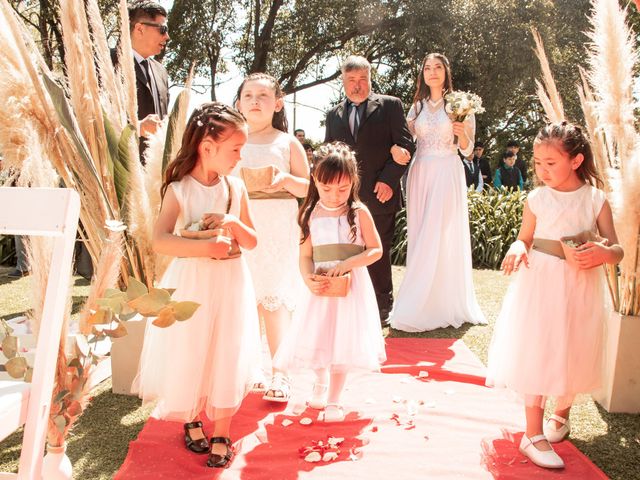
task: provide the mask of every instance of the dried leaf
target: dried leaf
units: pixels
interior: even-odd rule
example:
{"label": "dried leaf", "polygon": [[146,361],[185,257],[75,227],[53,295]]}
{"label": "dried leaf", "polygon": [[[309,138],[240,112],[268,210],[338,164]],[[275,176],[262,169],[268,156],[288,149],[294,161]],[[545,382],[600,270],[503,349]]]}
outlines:
{"label": "dried leaf", "polygon": [[156,326],[162,328],[166,328],[172,325],[176,320],[173,310],[170,306],[162,308],[157,317],[152,323]]}
{"label": "dried leaf", "polygon": [[127,300],[126,295],[127,294],[122,293],[112,296],[108,298],[100,298],[96,300],[96,304],[106,310],[110,310],[116,314],[120,314],[125,301]]}
{"label": "dried leaf", "polygon": [[67,423],[65,417],[61,415],[56,415],[58,416],[54,417],[53,421],[57,429],[60,433],[60,434],[64,434]]}
{"label": "dried leaf", "polygon": [[112,338],[120,338],[124,336],[128,333],[126,328],[123,323],[124,322],[117,321],[116,324],[117,325],[115,329],[109,330],[106,329],[102,331],[107,335]]}
{"label": "dried leaf", "polygon": [[133,300],[144,295],[148,294],[149,292],[145,284],[144,284],[133,277],[130,277],[126,292],[127,300]]}
{"label": "dried leaf", "polygon": [[172,305],[173,310],[177,321],[183,321],[191,318],[198,308],[199,308],[200,304],[195,302],[187,301],[177,302]]}
{"label": "dried leaf", "polygon": [[281,423],[281,424],[283,427],[287,427],[294,423],[289,419],[283,419]]}
{"label": "dried leaf", "polygon": [[150,292],[135,299],[128,302],[129,306],[144,316],[154,316],[159,315],[159,313],[170,301],[170,294],[165,290],[152,288]]}
{"label": "dried leaf", "polygon": [[303,417],[305,418],[300,419],[299,423],[302,425],[307,426],[312,424],[312,419],[308,417]]}
{"label": "dried leaf", "polygon": [[104,298],[111,298],[111,297],[123,294],[123,292],[118,289],[108,288],[106,288],[104,294]]}
{"label": "dried leaf", "polygon": [[106,324],[111,323],[112,315],[111,311],[100,308],[90,315],[87,320],[88,325],[97,325]]}
{"label": "dried leaf", "polygon": [[4,337],[2,344],[2,350],[4,355],[7,359],[11,359],[15,357],[19,349],[19,342],[17,337],[9,335]]}
{"label": "dried leaf", "polygon": [[23,357],[14,357],[6,362],[5,367],[7,372],[11,377],[16,379],[23,378],[27,370],[28,366],[26,359]]}
{"label": "dried leaf", "polygon": [[76,417],[82,414],[83,410],[83,409],[79,401],[75,401],[71,402],[67,408],[67,410],[68,414],[72,417]]}

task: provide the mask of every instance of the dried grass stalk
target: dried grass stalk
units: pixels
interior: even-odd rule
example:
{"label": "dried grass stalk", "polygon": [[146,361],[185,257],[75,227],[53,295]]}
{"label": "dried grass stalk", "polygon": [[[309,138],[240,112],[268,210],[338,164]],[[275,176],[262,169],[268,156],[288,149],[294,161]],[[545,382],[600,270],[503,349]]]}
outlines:
{"label": "dried grass stalk", "polygon": [[534,50],[540,62],[542,73],[542,83],[536,79],[537,92],[549,121],[554,123],[564,121],[565,115],[562,100],[556,86],[544,48],[544,44],[537,30],[532,27],[532,32],[536,47]]}
{"label": "dried grass stalk", "polygon": [[96,0],[89,0],[86,2],[89,22],[91,26],[93,43],[95,50],[95,58],[101,85],[102,100],[102,105],[107,112],[107,116],[118,131],[122,131],[127,121],[126,111],[123,104],[125,104],[121,85],[117,80],[111,59],[111,54],[107,42],[107,37],[99,9],[98,4]]}
{"label": "dried grass stalk", "polygon": [[87,320],[93,311],[97,309],[96,300],[104,296],[105,290],[114,287],[118,280],[120,272],[120,266],[123,255],[123,235],[121,231],[114,231],[110,230],[105,246],[95,269],[87,299],[80,313],[79,320],[79,326],[80,332],[86,335],[91,332],[92,326],[88,324]]}
{"label": "dried grass stalk", "polygon": [[599,126],[604,129],[609,149],[609,155],[613,165],[619,168],[619,187],[615,183],[615,171],[611,170],[610,181],[612,185],[611,197],[616,227],[625,256],[620,265],[619,300],[619,312],[626,315],[640,315],[640,285],[637,281],[640,251],[640,139],[635,129],[633,112],[634,104],[632,94],[634,68],[637,56],[634,46],[634,35],[626,24],[626,13],[616,0],[592,0],[592,14],[590,18],[592,29],[589,33],[592,43],[588,57],[590,68],[588,77],[596,100],[594,106]]}
{"label": "dried grass stalk", "polygon": [[120,73],[120,79],[122,84],[126,102],[125,107],[127,111],[129,121],[139,132],[139,124],[137,116],[138,109],[137,104],[136,77],[133,62],[133,52],[131,44],[128,9],[126,0],[120,0],[119,11],[120,13],[121,31],[118,54],[119,61],[118,64],[118,70]]}

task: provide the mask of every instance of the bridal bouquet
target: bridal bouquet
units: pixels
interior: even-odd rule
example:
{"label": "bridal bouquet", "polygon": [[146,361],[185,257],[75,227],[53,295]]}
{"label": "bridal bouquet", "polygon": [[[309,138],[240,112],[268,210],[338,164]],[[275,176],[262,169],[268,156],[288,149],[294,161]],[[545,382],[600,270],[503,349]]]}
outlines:
{"label": "bridal bouquet", "polygon": [[[445,95],[446,107],[445,105],[445,110],[453,122],[463,122],[470,113],[482,113],[486,110],[482,106],[482,99],[477,95],[469,92],[459,91],[454,91]],[[457,136],[454,136],[454,144],[458,141]]]}

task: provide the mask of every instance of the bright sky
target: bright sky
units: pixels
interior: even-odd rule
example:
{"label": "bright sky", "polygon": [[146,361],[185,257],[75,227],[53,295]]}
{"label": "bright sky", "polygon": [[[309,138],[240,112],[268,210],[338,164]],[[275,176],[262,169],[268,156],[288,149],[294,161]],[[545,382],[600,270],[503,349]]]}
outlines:
{"label": "bright sky", "polygon": [[[290,95],[285,98],[286,111],[291,134],[295,128],[303,128],[308,139],[319,142],[324,140],[324,128],[321,124],[332,101],[340,97],[341,93],[341,82],[335,81],[328,84],[316,86],[297,93],[294,100],[294,96]],[[230,64],[231,73],[222,78],[223,83],[216,88],[218,100],[231,105],[242,79],[241,74]],[[207,89],[205,93],[192,92],[191,110],[204,102],[210,101],[210,93]],[[174,0],[159,0],[160,4],[170,10]],[[178,87],[173,87],[170,92],[173,103],[180,91]],[[203,84],[207,80],[201,79],[196,79],[195,84]],[[295,111],[295,123],[294,120],[294,109]]]}

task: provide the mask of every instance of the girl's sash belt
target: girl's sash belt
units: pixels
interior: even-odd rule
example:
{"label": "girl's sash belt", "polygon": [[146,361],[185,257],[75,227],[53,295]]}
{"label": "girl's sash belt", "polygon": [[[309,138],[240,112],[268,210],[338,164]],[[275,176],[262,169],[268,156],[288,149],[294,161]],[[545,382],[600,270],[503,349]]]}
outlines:
{"label": "girl's sash belt", "polygon": [[314,263],[337,261],[342,261],[359,254],[365,250],[365,247],[361,245],[336,243],[338,244],[329,244],[314,246],[312,255]]}
{"label": "girl's sash belt", "polygon": [[544,239],[538,238],[534,238],[532,248],[535,250],[545,254],[557,257],[561,259],[565,259],[565,257],[562,246],[560,241],[556,240]]}
{"label": "girl's sash belt", "polygon": [[296,197],[287,191],[279,191],[270,193],[259,191],[248,192],[249,198],[253,200],[262,199],[295,199]]}

